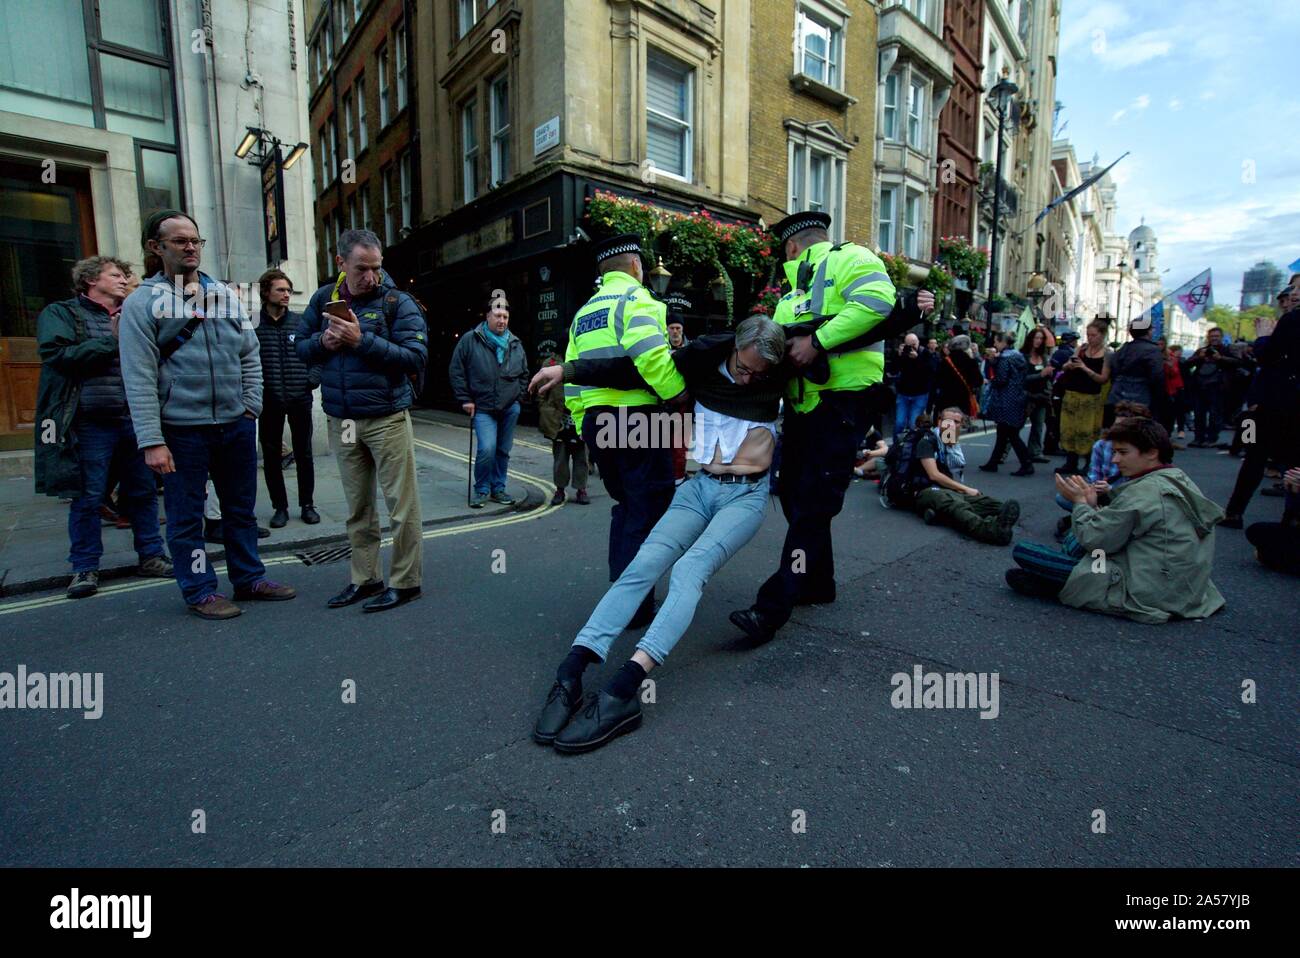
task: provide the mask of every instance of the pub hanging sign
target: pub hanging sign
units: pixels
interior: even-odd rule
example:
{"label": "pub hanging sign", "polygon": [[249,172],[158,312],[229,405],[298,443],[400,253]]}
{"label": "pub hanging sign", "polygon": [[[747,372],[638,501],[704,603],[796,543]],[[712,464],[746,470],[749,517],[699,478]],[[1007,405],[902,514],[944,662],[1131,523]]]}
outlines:
{"label": "pub hanging sign", "polygon": [[287,242],[285,227],[285,199],[282,161],[278,143],[263,161],[261,167],[263,223],[264,227],[266,258],[268,266],[276,266],[288,259]]}

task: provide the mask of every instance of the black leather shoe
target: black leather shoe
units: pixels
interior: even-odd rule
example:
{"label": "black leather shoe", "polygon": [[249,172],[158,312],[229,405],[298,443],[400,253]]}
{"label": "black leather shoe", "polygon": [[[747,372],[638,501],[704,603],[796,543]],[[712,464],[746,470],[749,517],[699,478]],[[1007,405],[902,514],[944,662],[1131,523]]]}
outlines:
{"label": "black leather shoe", "polygon": [[301,518],[304,523],[309,524],[317,524],[321,521],[321,517],[313,505],[302,506],[301,513]]}
{"label": "black leather shoe", "polygon": [[384,592],[385,584],[381,581],[359,586],[351,583],[340,593],[328,600],[327,604],[328,608],[342,608]]}
{"label": "black leather shoe", "polygon": [[543,707],[536,721],[533,733],[533,740],[541,744],[548,745],[553,743],[557,735],[568,723],[583,702],[581,679],[567,684],[559,680],[554,683]]}
{"label": "black leather shoe", "polygon": [[390,587],[376,597],[365,603],[362,607],[362,611],[367,613],[384,611],[395,608],[417,599],[422,595],[420,587],[404,588],[394,588]]}
{"label": "black leather shoe", "polygon": [[1014,471],[1010,475],[1014,477],[1025,477],[1034,475],[1035,471],[1031,462]]}
{"label": "black leather shoe", "polygon": [[769,642],[775,635],[776,630],[770,627],[756,610],[752,609],[732,611],[729,617],[730,622],[743,631],[754,644],[759,645]]}
{"label": "black leather shoe", "polygon": [[276,509],[269,523],[270,528],[278,529],[283,527],[287,524],[289,516],[287,509]]}
{"label": "black leather shoe", "polygon": [[553,745],[556,751],[568,754],[587,752],[600,747],[618,736],[632,731],[641,725],[642,717],[639,696],[634,695],[628,700],[619,699],[602,690],[588,695],[583,701],[578,711],[569,722],[554,738]]}
{"label": "black leather shoe", "polygon": [[986,463],[981,465],[978,467],[981,471],[995,473],[998,471],[998,465]]}

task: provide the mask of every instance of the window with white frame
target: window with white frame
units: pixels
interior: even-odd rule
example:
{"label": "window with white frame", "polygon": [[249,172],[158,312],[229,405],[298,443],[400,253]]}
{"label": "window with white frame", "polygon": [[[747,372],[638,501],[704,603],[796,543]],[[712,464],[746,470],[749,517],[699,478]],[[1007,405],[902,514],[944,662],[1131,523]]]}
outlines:
{"label": "window with white frame", "polygon": [[394,191],[392,180],[393,166],[382,169],[380,174],[382,183],[383,195],[384,229],[384,245],[391,245],[395,240],[396,233],[395,216],[396,211]]}
{"label": "window with white frame", "polygon": [[889,187],[882,187],[878,208],[878,244],[881,251],[893,253],[895,249],[895,235],[894,223],[897,189]]}
{"label": "window with white frame", "polygon": [[906,193],[903,215],[902,231],[903,235],[903,254],[913,259],[919,258],[919,241],[921,229],[921,194],[917,191],[908,189]]}
{"label": "window with white frame", "polygon": [[363,9],[365,5],[365,0],[352,0],[352,13],[354,23],[359,22],[361,20]]}
{"label": "window with white frame", "polygon": [[367,124],[364,74],[359,74],[354,84],[356,104],[357,122],[357,151],[358,155],[368,147],[368,135]]}
{"label": "window with white frame", "polygon": [[340,44],[345,43],[350,35],[353,21],[350,15],[353,0],[336,0],[335,7],[336,17],[340,26]]}
{"label": "window with white frame", "polygon": [[331,26],[327,23],[323,31],[325,44],[325,58],[327,67],[332,67],[333,63],[334,49],[333,38]]}
{"label": "window with white frame", "polygon": [[688,66],[652,48],[648,57],[646,77],[647,129],[647,158],[658,172],[690,182],[693,178],[692,160],[693,146],[693,70]]}
{"label": "window with white frame", "polygon": [[330,179],[329,175],[332,165],[329,155],[329,143],[326,126],[322,126],[318,132],[318,148],[316,152],[318,159],[318,192],[323,192]]}
{"label": "window with white frame", "polygon": [[412,195],[411,162],[410,152],[406,152],[402,156],[399,163],[400,181],[400,224],[403,229],[410,227],[411,223],[411,205]]}
{"label": "window with white frame", "polygon": [[398,112],[404,109],[407,103],[407,69],[406,36],[405,25],[402,21],[394,31],[393,41],[395,60],[396,103]]}
{"label": "window with white frame", "polygon": [[345,147],[349,157],[355,157],[355,133],[353,97],[350,90],[343,98],[344,119],[345,127]]}
{"label": "window with white frame", "polygon": [[843,28],[801,6],[797,13],[797,50],[799,59],[797,72],[836,89],[842,86]]}
{"label": "window with white frame", "polygon": [[460,111],[461,121],[461,134],[463,201],[467,203],[473,200],[479,193],[478,172],[478,162],[479,150],[477,120],[477,104],[475,99],[470,99],[463,104]]}
{"label": "window with white frame", "polygon": [[882,129],[885,139],[891,141],[899,141],[899,124],[898,117],[900,76],[896,73],[891,73],[886,77],[884,91]]}
{"label": "window with white frame", "polygon": [[458,7],[457,30],[457,37],[463,37],[497,0],[459,0]]}
{"label": "window with white frame", "polygon": [[334,165],[332,171],[334,176],[338,176],[341,171],[342,160],[339,149],[338,123],[336,117],[331,117],[329,121],[332,151],[334,159]]}
{"label": "window with white frame", "polygon": [[917,19],[928,26],[929,4],[928,0],[906,0],[905,4],[908,10],[914,14]]}
{"label": "window with white frame", "polygon": [[323,82],[325,75],[325,69],[323,59],[323,48],[321,39],[319,37],[313,45],[313,49],[315,70],[315,85],[318,86]]}
{"label": "window with white frame", "polygon": [[376,58],[378,65],[379,103],[380,109],[380,130],[387,126],[390,118],[390,104],[389,71],[386,46],[381,46],[376,53]]}
{"label": "window with white frame", "polygon": [[358,229],[358,224],[357,214],[358,212],[356,193],[349,198],[348,205],[348,217],[349,229]]}
{"label": "window with white frame", "polygon": [[791,213],[809,210],[829,213],[832,218],[830,233],[833,241],[842,240],[846,198],[845,181],[848,152],[846,146],[837,142],[814,126],[808,128],[794,123],[789,130],[789,164],[790,174],[787,211]]}
{"label": "window with white frame", "polygon": [[369,199],[370,191],[369,182],[361,186],[359,191],[361,196],[361,228],[368,229],[373,229],[370,211],[370,204]]}
{"label": "window with white frame", "polygon": [[988,53],[986,59],[987,66],[985,80],[985,90],[991,90],[997,83],[1000,77],[1000,56],[998,44],[990,37]]}
{"label": "window with white frame", "polygon": [[510,145],[510,123],[508,77],[504,73],[491,82],[489,103],[490,107],[491,151],[491,185],[494,187],[504,182],[510,175],[509,161]]}
{"label": "window with white frame", "polygon": [[925,112],[924,99],[926,95],[926,86],[924,82],[912,80],[909,86],[908,111],[908,144],[918,151],[924,152],[925,148],[924,124]]}

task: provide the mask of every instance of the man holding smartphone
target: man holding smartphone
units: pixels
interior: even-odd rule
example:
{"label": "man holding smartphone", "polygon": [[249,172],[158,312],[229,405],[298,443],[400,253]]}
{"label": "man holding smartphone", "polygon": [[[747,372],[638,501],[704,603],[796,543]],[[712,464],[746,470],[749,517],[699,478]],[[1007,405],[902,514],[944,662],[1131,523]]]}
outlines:
{"label": "man holding smartphone", "polygon": [[[351,550],[351,583],[326,604],[337,609],[365,600],[364,612],[386,611],[421,597],[423,539],[412,426],[409,411],[416,397],[415,385],[427,362],[427,328],[420,306],[409,295],[398,291],[382,268],[382,249],[378,237],[370,230],[346,230],[338,239],[336,263],[341,272],[336,282],[320,287],[311,299],[298,328],[295,346],[303,364],[321,367],[322,400],[349,510],[347,529]],[[384,584],[380,554],[381,531],[374,499],[376,483],[385,497],[393,533],[393,554],[388,588]]]}

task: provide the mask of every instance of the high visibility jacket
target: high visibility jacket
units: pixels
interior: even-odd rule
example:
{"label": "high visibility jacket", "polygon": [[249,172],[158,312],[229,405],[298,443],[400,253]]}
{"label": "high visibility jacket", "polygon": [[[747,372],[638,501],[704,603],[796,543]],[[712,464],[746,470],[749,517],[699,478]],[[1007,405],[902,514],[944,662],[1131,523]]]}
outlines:
{"label": "high visibility jacket", "polygon": [[[860,390],[883,380],[884,370],[884,343],[857,347],[855,340],[885,320],[894,306],[896,292],[881,260],[870,249],[850,243],[835,247],[828,241],[809,246],[799,258],[783,264],[792,290],[778,302],[772,318],[782,326],[824,320],[813,334],[815,344],[829,355],[830,378],[819,385],[799,376],[790,380],[787,402],[796,412],[809,413],[820,403],[820,393],[829,390]],[[800,289],[801,266],[805,288]]]}
{"label": "high visibility jacket", "polygon": [[641,377],[651,388],[626,390],[565,384],[565,401],[581,435],[583,411],[600,406],[629,407],[656,405],[681,393],[686,386],[673,361],[667,339],[666,305],[654,299],[650,292],[630,275],[619,271],[604,273],[597,293],[577,312],[570,328],[565,360],[631,357]]}

